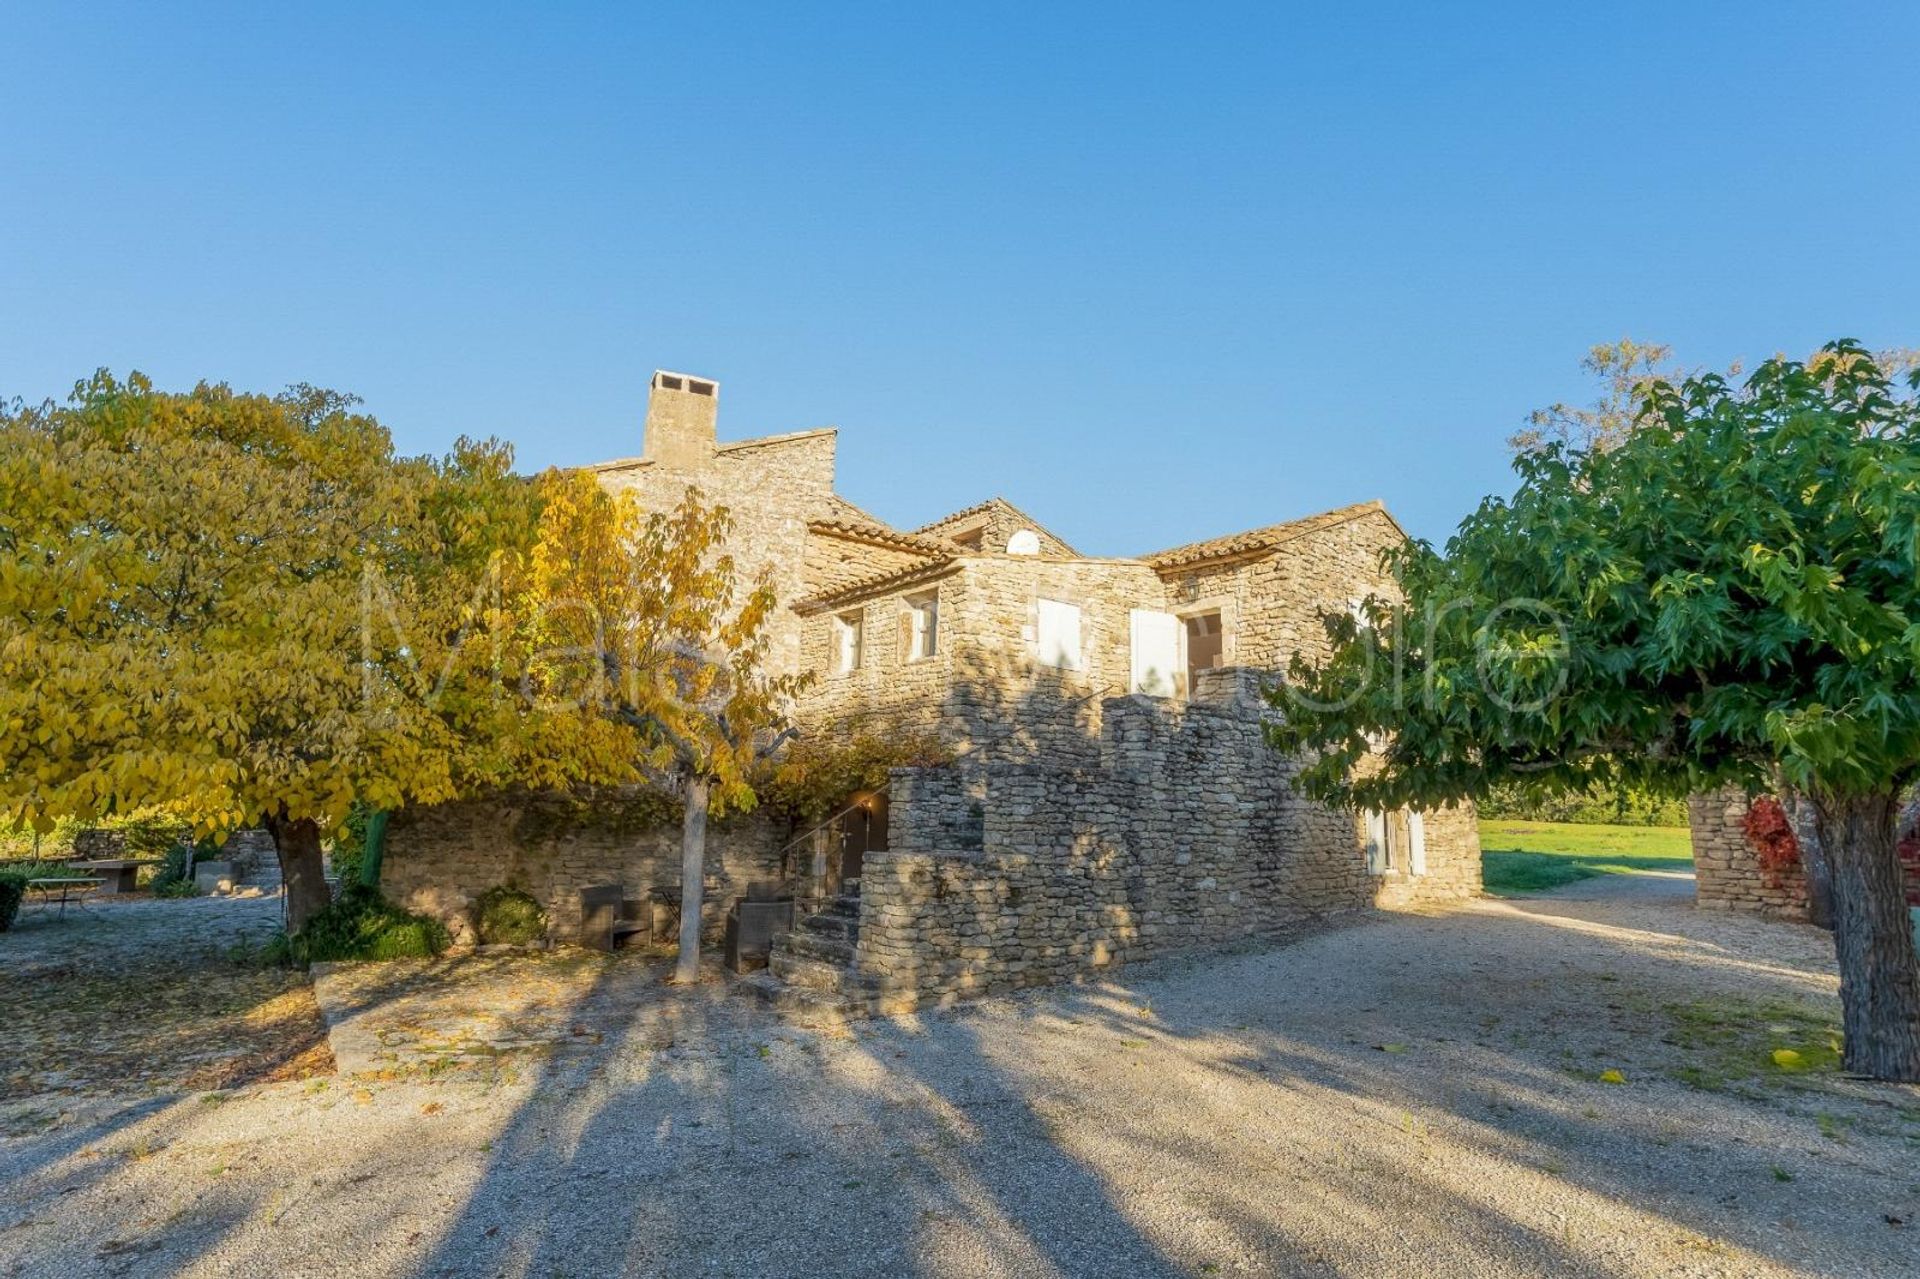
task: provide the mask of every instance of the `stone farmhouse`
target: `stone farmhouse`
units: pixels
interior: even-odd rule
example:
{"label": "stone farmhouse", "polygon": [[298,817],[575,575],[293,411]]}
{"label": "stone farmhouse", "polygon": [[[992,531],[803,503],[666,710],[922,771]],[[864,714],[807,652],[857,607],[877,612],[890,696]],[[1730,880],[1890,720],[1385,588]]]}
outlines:
{"label": "stone farmhouse", "polygon": [[[836,494],[834,429],[719,442],[719,386],[711,379],[658,371],[651,381],[642,454],[590,468],[608,488],[634,491],[649,508],[671,506],[692,485],[733,512],[733,556],[748,575],[770,574],[782,602],[770,662],[817,677],[794,712],[801,734],[825,738],[894,725],[938,733],[957,757],[943,768],[897,770],[886,792],[859,796],[826,828],[793,832],[755,814],[720,824],[709,838],[709,930],[718,933],[731,902],[777,885],[800,902],[800,923],[775,942],[768,972],[752,979],[777,1000],[802,1007],[903,1007],[1090,975],[1118,963],[1227,944],[1334,911],[1474,895],[1480,888],[1477,825],[1471,808],[1389,813],[1341,813],[1306,802],[1289,784],[1297,765],[1264,745],[1262,688],[1297,654],[1323,651],[1323,618],[1385,588],[1378,553],[1406,535],[1376,501],[1129,558],[1091,557],[999,497],[906,530],[893,527]],[[511,882],[544,900],[559,938],[581,928],[581,890],[616,883],[630,899],[678,885],[678,831],[552,797],[517,796],[397,815],[385,870],[389,892],[467,933],[470,902],[489,886]]]}

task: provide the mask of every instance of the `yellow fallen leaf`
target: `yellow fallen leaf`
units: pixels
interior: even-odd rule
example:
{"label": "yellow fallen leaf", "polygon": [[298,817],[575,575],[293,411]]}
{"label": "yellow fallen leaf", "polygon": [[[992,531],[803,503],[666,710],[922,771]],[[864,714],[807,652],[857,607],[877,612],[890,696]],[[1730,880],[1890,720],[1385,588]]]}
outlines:
{"label": "yellow fallen leaf", "polygon": [[1773,1050],[1771,1057],[1775,1066],[1783,1070],[1798,1070],[1804,1068],[1805,1063],[1802,1054],[1795,1050],[1782,1048]]}
{"label": "yellow fallen leaf", "polygon": [[1609,1069],[1602,1072],[1599,1077],[1599,1081],[1607,1084],[1622,1085],[1627,1082],[1623,1073],[1617,1069]]}

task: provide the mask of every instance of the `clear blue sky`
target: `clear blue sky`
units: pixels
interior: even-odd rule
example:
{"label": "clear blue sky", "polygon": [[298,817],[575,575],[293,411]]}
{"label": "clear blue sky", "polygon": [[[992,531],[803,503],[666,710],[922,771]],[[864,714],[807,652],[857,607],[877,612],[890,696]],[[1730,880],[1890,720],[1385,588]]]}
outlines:
{"label": "clear blue sky", "polygon": [[839,425],[844,495],[905,526],[1000,492],[1091,553],[1133,553],[1378,495],[1418,534],[1440,538],[1485,492],[1510,488],[1503,441],[1533,405],[1589,393],[1575,366],[1588,344],[1625,335],[1674,343],[1688,363],[1717,365],[1852,334],[1873,345],[1920,344],[1920,7],[1726,4],[1126,7],[1024,5],[686,5],[373,6],[8,4],[0,50],[0,396],[59,397],[94,367],[137,368],[176,388],[205,377],[265,391],[303,380],[360,393],[408,451],[442,451],[460,433],[506,437],[527,469],[636,453],[647,377],[658,366],[719,377],[725,437]]}

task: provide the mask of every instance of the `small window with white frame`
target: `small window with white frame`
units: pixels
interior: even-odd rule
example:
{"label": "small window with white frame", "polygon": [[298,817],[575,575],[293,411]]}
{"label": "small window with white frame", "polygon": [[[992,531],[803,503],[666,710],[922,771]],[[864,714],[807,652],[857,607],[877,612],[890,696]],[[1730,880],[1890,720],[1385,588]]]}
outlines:
{"label": "small window with white frame", "polygon": [[907,661],[918,661],[932,658],[938,654],[938,595],[936,590],[917,595],[905,598],[906,609],[903,620]]}
{"label": "small window with white frame", "polygon": [[1041,597],[1037,601],[1037,617],[1036,638],[1040,665],[1064,670],[1081,671],[1085,669],[1082,635],[1082,610],[1077,604]]}
{"label": "small window with white frame", "polygon": [[837,675],[849,674],[861,668],[863,658],[863,613],[857,610],[835,615],[832,620],[832,650],[831,671]]}

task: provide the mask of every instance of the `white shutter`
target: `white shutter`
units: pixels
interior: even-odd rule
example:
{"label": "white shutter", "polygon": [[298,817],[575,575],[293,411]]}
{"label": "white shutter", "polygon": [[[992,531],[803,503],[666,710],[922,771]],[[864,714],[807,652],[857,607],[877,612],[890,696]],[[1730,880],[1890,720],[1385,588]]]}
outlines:
{"label": "white shutter", "polygon": [[1038,658],[1042,665],[1077,671],[1084,669],[1082,642],[1082,613],[1078,605],[1042,598],[1037,601],[1037,636]]}
{"label": "white shutter", "polygon": [[1369,873],[1382,875],[1387,869],[1387,818],[1384,812],[1369,810],[1365,813],[1366,827],[1366,860]]}
{"label": "white shutter", "polygon": [[1179,619],[1173,614],[1148,610],[1131,610],[1130,617],[1132,660],[1131,692],[1163,697],[1175,695],[1181,665],[1182,627]]}
{"label": "white shutter", "polygon": [[1411,874],[1418,876],[1427,874],[1426,847],[1424,832],[1424,819],[1422,813],[1410,810],[1407,819],[1408,823],[1410,851],[1409,856],[1409,869]]}

